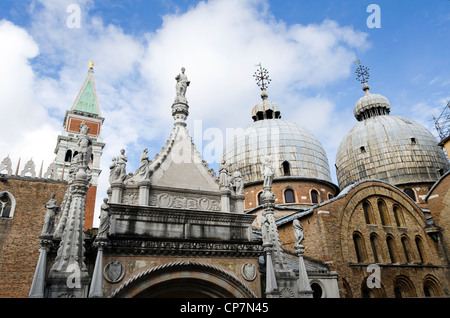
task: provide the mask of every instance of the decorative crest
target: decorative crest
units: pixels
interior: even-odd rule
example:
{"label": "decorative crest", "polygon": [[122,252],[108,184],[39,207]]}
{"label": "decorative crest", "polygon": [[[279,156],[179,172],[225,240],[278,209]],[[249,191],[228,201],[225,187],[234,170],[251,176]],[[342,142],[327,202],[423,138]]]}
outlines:
{"label": "decorative crest", "polygon": [[271,79],[269,78],[269,74],[267,70],[268,69],[263,68],[260,62],[259,64],[255,66],[259,66],[259,68],[255,73],[253,76],[261,90],[263,91],[268,88],[269,83],[270,85]]}
{"label": "decorative crest", "polygon": [[357,80],[361,82],[362,84],[366,84],[367,83],[370,76],[369,72],[368,72],[370,69],[362,65],[361,64],[359,60],[354,62],[355,63],[359,64],[359,66],[356,70],[355,72],[357,76],[356,79]]}
{"label": "decorative crest", "polygon": [[89,61],[89,68],[92,69],[94,68],[94,63],[91,59],[91,61]]}

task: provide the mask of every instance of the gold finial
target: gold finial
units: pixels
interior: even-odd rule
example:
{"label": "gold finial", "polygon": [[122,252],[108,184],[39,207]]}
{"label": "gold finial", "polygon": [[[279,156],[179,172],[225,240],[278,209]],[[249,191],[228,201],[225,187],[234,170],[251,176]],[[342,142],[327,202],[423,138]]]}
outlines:
{"label": "gold finial", "polygon": [[89,61],[89,66],[92,70],[94,66],[94,63],[91,59],[91,61]]}

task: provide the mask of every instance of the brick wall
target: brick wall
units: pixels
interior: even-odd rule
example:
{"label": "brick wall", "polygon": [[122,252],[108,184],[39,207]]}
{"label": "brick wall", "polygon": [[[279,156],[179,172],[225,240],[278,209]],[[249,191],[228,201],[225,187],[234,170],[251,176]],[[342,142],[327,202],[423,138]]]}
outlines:
{"label": "brick wall", "polygon": [[[329,185],[318,181],[312,181],[297,179],[288,179],[284,180],[274,180],[272,187],[272,191],[276,198],[275,204],[285,204],[284,193],[285,189],[290,189],[294,191],[296,204],[311,204],[311,197],[310,193],[314,188],[319,194],[319,202],[323,202],[327,200],[329,194],[334,197],[336,194],[336,189]],[[258,205],[258,195],[263,189],[263,183],[249,185],[245,187],[244,192],[245,199],[244,206],[246,210],[254,208]]]}
{"label": "brick wall", "polygon": [[[423,288],[425,280],[429,279],[437,281],[441,296],[445,296],[449,288],[447,262],[441,257],[442,242],[436,242],[425,232],[426,222],[425,217],[417,205],[411,202],[407,196],[401,191],[383,183],[377,182],[364,182],[353,189],[346,195],[316,208],[312,214],[304,217],[300,220],[304,228],[305,238],[305,256],[327,263],[330,269],[338,272],[340,292],[342,296],[346,295],[349,287],[353,297],[362,297],[362,289],[365,285],[365,279],[372,273],[367,271],[368,265],[375,263],[370,240],[371,234],[376,234],[379,239],[379,260],[382,288],[372,290],[377,294],[386,297],[395,297],[394,290],[396,285],[395,281],[403,279],[411,285],[415,295],[419,297],[425,297]],[[294,237],[291,222],[279,227],[280,238],[285,249],[293,251]],[[361,233],[365,248],[365,260],[360,263],[357,259],[352,234],[357,231]],[[382,199],[386,204],[389,225],[382,226],[377,204],[378,199]],[[386,241],[388,235],[394,238],[397,259],[396,263],[391,263]],[[361,203],[366,200],[370,202],[374,219],[373,224],[367,224]],[[424,247],[425,261],[421,262],[415,242],[417,236],[421,237]],[[394,206],[400,207],[402,215],[402,226],[397,226],[393,211]],[[409,241],[409,249],[410,261],[407,261],[401,241],[403,237],[407,237]],[[434,219],[438,224],[448,228],[447,212]],[[443,197],[449,199],[448,184],[444,182],[440,188],[436,189],[436,193],[442,191]],[[442,204],[435,209],[442,209]]]}
{"label": "brick wall", "polygon": [[39,250],[38,237],[41,233],[46,210],[44,206],[48,201],[52,193],[55,193],[55,199],[61,204],[66,190],[68,186],[66,182],[48,181],[50,180],[13,177],[7,177],[0,181],[0,191],[7,191],[14,195],[16,201],[16,205],[14,215],[12,219],[0,219],[0,298],[23,298],[28,296],[35,269],[39,255]]}

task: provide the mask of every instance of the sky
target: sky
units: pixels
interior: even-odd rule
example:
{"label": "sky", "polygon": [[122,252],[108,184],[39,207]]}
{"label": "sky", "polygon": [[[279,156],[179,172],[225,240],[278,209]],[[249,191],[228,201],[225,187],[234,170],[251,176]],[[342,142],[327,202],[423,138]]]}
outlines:
{"label": "sky", "polygon": [[387,96],[391,104],[391,114],[407,117],[425,126],[437,137],[432,115],[438,116],[450,99],[450,1],[358,0],[335,1],[329,0],[208,0],[149,0],[1,0],[0,5],[0,106],[3,119],[0,129],[0,159],[10,156],[15,170],[20,157],[22,170],[25,162],[32,159],[38,170],[43,162],[44,172],[55,157],[54,151],[66,111],[70,109],[87,75],[89,60],[94,61],[95,80],[101,112],[105,120],[101,135],[106,144],[101,161],[103,171],[99,181],[97,204],[106,196],[110,161],[124,148],[128,157],[127,172],[135,172],[142,150],[147,147],[151,158],[161,150],[172,131],[171,106],[175,96],[175,77],[183,66],[191,83],[186,94],[190,108],[188,127],[199,151],[216,172],[221,153],[220,147],[226,144],[226,130],[246,127],[252,122],[251,110],[260,100],[260,91],[253,77],[259,63],[268,70],[272,81],[267,91],[270,99],[278,104],[283,118],[298,123],[312,132],[319,140],[327,152],[333,182],[337,184],[334,162],[340,141],[357,122],[353,115],[354,104],[363,95],[362,84],[355,80],[356,59],[370,68],[369,91]]}

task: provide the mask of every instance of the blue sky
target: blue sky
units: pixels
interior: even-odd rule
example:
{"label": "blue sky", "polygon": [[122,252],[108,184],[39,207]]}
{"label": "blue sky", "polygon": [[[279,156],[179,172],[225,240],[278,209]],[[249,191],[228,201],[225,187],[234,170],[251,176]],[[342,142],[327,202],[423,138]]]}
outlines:
{"label": "blue sky", "polygon": [[[101,182],[105,183],[98,196],[103,197],[107,188],[108,164],[121,148],[125,148],[129,157],[128,172],[136,170],[142,149],[149,148],[150,157],[158,153],[170,134],[172,126],[170,107],[174,97],[175,76],[183,65],[192,83],[187,94],[190,106],[189,127],[192,132],[201,120],[202,130],[217,129],[225,134],[225,129],[244,127],[251,123],[251,108],[260,101],[260,92],[252,76],[259,62],[270,71],[272,83],[268,90],[269,98],[279,104],[283,118],[299,123],[314,133],[327,151],[332,177],[336,181],[334,167],[336,151],[344,135],[357,123],[353,115],[354,104],[363,94],[362,85],[355,80],[355,59],[370,68],[370,92],[385,95],[391,102],[391,114],[408,117],[426,126],[435,136],[432,114],[438,114],[450,98],[449,60],[450,52],[450,0],[414,1],[350,0],[346,1],[226,0],[194,1],[133,0],[125,1],[101,0],[2,0],[0,7],[0,108],[9,120],[1,127],[0,158],[9,155],[15,165],[20,157],[23,162],[32,158],[38,167],[43,160],[45,168],[54,158],[53,152],[66,110],[70,108],[86,76],[89,60],[94,60],[96,81],[102,115],[106,118],[102,136],[107,145],[102,159],[103,172]],[[69,28],[66,23],[70,14],[66,10],[71,3],[79,5],[81,12],[81,28]],[[366,21],[372,12],[365,12],[371,3],[380,7],[381,28],[369,28]],[[217,155],[204,154],[211,166],[217,170]],[[192,136],[205,148],[209,141],[202,136]]]}

